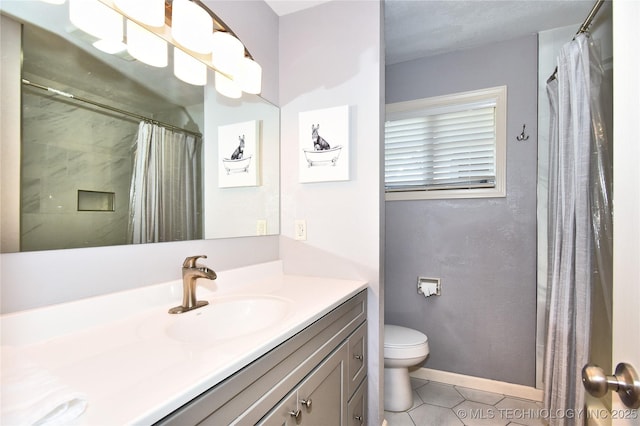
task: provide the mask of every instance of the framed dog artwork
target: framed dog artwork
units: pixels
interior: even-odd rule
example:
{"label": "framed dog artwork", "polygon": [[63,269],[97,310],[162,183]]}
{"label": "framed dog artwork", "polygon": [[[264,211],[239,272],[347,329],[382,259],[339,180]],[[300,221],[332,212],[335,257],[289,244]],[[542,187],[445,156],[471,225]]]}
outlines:
{"label": "framed dog artwork", "polygon": [[336,181],[344,181],[349,180],[349,105],[340,106],[303,112],[299,112],[299,179],[301,183]]}
{"label": "framed dog artwork", "polygon": [[223,188],[253,186],[260,186],[259,171],[260,167],[259,146],[259,128],[260,122],[256,120],[231,124],[218,127],[218,173],[219,187]]}

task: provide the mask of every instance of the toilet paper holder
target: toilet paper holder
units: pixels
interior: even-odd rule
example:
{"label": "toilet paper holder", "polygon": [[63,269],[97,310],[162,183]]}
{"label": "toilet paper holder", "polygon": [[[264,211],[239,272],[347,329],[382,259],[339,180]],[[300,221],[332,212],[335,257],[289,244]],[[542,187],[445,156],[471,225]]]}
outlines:
{"label": "toilet paper holder", "polygon": [[434,295],[441,296],[441,283],[439,278],[418,277],[417,286],[417,292],[427,297]]}

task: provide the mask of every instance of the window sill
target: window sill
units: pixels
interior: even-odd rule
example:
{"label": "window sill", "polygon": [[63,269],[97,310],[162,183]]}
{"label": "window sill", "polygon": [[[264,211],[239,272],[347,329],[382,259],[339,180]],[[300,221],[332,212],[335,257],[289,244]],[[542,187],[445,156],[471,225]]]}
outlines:
{"label": "window sill", "polygon": [[434,199],[463,199],[486,198],[502,198],[506,197],[506,189],[503,187],[498,187],[494,188],[461,189],[453,190],[434,190],[385,192],[385,201],[425,200]]}

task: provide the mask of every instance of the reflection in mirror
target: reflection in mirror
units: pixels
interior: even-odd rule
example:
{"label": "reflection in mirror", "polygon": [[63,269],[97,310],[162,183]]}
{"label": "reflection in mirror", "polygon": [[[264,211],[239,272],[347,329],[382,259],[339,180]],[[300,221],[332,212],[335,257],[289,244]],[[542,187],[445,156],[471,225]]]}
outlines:
{"label": "reflection in mirror", "polygon": [[[3,206],[2,215],[8,209],[21,209],[13,226],[19,227],[19,241],[3,241],[2,252],[102,246],[131,243],[278,234],[279,182],[278,172],[279,109],[257,96],[244,94],[241,99],[228,99],[217,94],[212,86],[192,86],[173,77],[170,63],[166,69],[152,67],[135,60],[125,52],[112,55],[102,53],[91,46],[89,37],[68,23],[64,6],[8,0],[2,6],[3,19],[10,18],[22,23],[22,124],[20,206]],[[239,172],[227,177],[224,160],[230,159],[239,145],[239,140],[219,140],[223,128],[234,127],[246,122],[253,123],[254,133],[247,135],[246,154],[253,162],[251,183],[225,185],[226,180],[237,181]],[[163,139],[164,164],[148,170],[141,168],[159,154],[144,158],[141,149],[149,138],[157,136]],[[162,187],[162,192],[145,198],[144,181]],[[165,204],[150,205],[149,198]],[[2,145],[17,142],[2,140]]]}
{"label": "reflection in mirror", "polygon": [[[69,48],[69,43],[59,36],[26,23],[23,27],[23,58],[20,240],[22,251],[184,240],[202,238],[201,216],[202,206],[201,181],[202,139],[199,131],[203,117],[202,88],[198,88],[189,105],[178,105],[127,79],[117,70],[107,68],[84,50]],[[114,209],[86,211],[79,208],[87,191],[96,194],[114,194]],[[100,80],[104,96],[86,85],[85,74]],[[154,122],[160,116],[163,122]]]}

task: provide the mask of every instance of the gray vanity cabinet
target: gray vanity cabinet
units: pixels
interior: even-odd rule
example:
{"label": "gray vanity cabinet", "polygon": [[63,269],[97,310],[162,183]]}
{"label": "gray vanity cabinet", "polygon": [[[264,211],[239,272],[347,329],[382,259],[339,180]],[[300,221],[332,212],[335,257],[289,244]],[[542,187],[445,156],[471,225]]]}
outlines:
{"label": "gray vanity cabinet", "polygon": [[158,422],[157,425],[223,425],[350,426],[366,424],[367,353],[366,324],[366,291],[362,291],[258,359]]}
{"label": "gray vanity cabinet", "polygon": [[344,343],[340,348],[330,356],[265,417],[258,424],[262,426],[318,425],[338,425],[345,424],[343,418],[346,413],[345,409],[347,401],[347,347]]}

